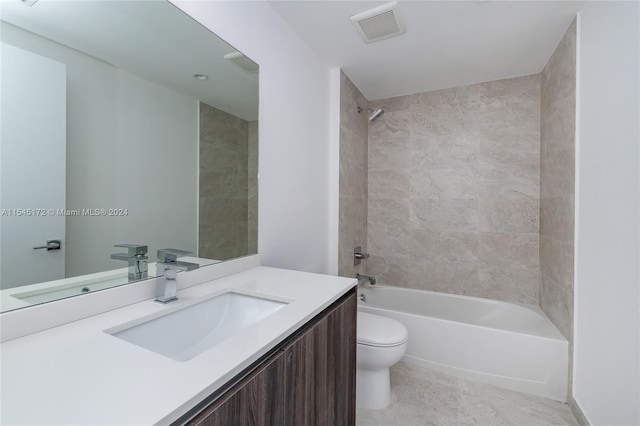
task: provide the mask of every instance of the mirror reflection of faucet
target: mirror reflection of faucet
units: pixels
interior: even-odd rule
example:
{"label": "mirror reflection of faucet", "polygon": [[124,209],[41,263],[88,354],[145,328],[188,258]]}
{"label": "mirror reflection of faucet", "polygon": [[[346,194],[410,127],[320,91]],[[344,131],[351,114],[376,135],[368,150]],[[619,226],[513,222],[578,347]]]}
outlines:
{"label": "mirror reflection of faucet", "polygon": [[148,249],[147,245],[129,244],[118,244],[113,247],[120,247],[129,249],[127,253],[117,253],[110,256],[111,259],[127,261],[128,263],[128,276],[129,282],[136,281],[148,278],[148,260],[147,253]]}
{"label": "mirror reflection of faucet", "polygon": [[183,250],[168,248],[157,250],[158,261],[156,264],[156,272],[158,279],[156,289],[156,297],[155,301],[164,304],[177,300],[177,272],[194,270],[199,268],[199,264],[190,262],[181,261],[177,260],[179,256],[184,256],[192,254],[192,252]]}

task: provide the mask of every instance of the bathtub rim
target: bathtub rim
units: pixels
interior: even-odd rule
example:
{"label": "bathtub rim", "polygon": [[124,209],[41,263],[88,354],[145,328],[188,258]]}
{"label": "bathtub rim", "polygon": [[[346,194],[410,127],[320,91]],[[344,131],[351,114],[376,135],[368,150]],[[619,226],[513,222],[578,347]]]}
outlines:
{"label": "bathtub rim", "polygon": [[[453,323],[462,323],[474,327],[494,330],[507,333],[520,334],[524,334],[544,339],[564,342],[568,343],[568,339],[564,336],[542,310],[539,306],[533,305],[510,302],[473,296],[455,294],[435,291],[376,284],[358,288],[358,308],[363,307],[382,310],[389,312],[399,312],[416,317],[427,317],[435,320]],[[360,297],[363,291],[371,290],[375,290],[376,288],[391,289],[395,291],[418,292],[433,293],[440,296],[460,298],[473,301],[478,300],[484,303],[487,301],[495,302],[502,304],[512,305],[529,310],[539,315],[551,325],[556,336],[546,334],[532,333],[525,330],[510,330],[464,321],[458,321],[450,319],[427,315],[423,313],[420,314],[412,312],[402,311],[378,305],[373,305],[366,301],[362,301]]]}

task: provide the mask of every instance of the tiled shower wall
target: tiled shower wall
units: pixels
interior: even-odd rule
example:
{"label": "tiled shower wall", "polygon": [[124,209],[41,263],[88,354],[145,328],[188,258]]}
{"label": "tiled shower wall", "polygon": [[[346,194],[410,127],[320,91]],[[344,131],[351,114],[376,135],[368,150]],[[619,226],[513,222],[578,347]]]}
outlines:
{"label": "tiled shower wall", "polygon": [[[257,216],[257,178],[251,179],[250,168],[257,177],[257,152],[250,156],[249,145],[257,149],[257,126],[237,117],[200,102],[200,158],[199,203],[199,257],[224,260],[246,255],[251,244],[257,245],[257,237],[251,239],[252,232],[257,232],[257,226],[249,226],[249,215]],[[252,179],[255,185],[250,186]]]}
{"label": "tiled shower wall", "polygon": [[543,310],[568,340],[572,341],[573,322],[574,276],[574,205],[575,183],[575,136],[576,80],[576,21],[569,28],[542,72],[541,89],[541,157],[540,254],[541,272],[540,305]]}
{"label": "tiled shower wall", "polygon": [[540,74],[368,102],[371,108],[382,107],[386,113],[369,126],[368,169],[368,247],[371,256],[366,271],[384,284],[484,297],[515,302],[537,304],[539,287],[539,246],[540,90]]}
{"label": "tiled shower wall", "polygon": [[356,273],[365,273],[366,261],[357,266],[353,266],[353,248],[360,245],[367,252],[367,209],[368,119],[368,111],[358,114],[357,107],[367,108],[367,100],[348,78],[345,74],[341,73],[340,99],[341,103],[340,122],[340,161],[339,192],[339,275],[344,276],[354,277]]}

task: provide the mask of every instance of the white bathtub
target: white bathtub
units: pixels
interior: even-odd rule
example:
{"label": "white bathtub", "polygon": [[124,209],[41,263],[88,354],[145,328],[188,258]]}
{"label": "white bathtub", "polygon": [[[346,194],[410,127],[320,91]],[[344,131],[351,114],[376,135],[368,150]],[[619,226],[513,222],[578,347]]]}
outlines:
{"label": "white bathtub", "polygon": [[359,302],[359,310],[396,319],[407,327],[409,334],[407,351],[404,361],[458,376],[565,402],[567,390],[568,370],[568,342],[537,306],[515,304],[487,299],[420,290],[381,286],[370,286],[360,291],[366,300]]}

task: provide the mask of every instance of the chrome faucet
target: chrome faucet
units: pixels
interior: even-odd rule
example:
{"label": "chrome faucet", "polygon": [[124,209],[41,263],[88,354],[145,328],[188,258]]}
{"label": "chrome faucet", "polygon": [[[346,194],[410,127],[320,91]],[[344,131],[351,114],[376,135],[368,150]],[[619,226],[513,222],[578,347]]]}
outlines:
{"label": "chrome faucet", "polygon": [[177,249],[165,248],[157,251],[158,262],[156,264],[156,273],[158,276],[158,280],[156,288],[156,297],[155,301],[161,303],[168,303],[177,299],[176,295],[177,291],[177,272],[181,270],[186,271],[194,270],[199,268],[199,264],[190,262],[180,261],[177,260],[178,256],[183,256],[191,254],[193,252]]}
{"label": "chrome faucet", "polygon": [[146,245],[128,244],[118,244],[113,247],[120,247],[129,249],[127,253],[115,253],[110,256],[111,259],[127,261],[128,263],[128,278],[129,282],[136,281],[148,278],[148,259],[147,254],[148,248]]}
{"label": "chrome faucet", "polygon": [[375,285],[376,283],[376,278],[372,276],[363,275],[358,273],[357,272],[355,277],[359,280],[357,281],[369,281],[371,285]]}
{"label": "chrome faucet", "polygon": [[370,257],[369,253],[363,253],[362,250],[361,246],[358,246],[354,248],[354,266],[356,266],[360,264],[362,260],[366,260]]}

